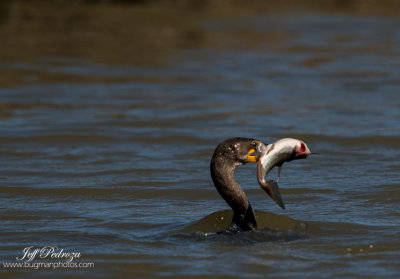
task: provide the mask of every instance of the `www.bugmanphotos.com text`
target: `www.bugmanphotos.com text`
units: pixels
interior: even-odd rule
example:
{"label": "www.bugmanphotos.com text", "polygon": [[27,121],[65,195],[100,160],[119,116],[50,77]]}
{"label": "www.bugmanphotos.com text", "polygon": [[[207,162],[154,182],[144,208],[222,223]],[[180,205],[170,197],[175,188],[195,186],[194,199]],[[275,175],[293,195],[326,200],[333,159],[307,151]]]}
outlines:
{"label": "www.bugmanphotos.com text", "polygon": [[95,264],[92,262],[6,262],[2,263],[3,268],[18,268],[35,269],[39,269],[44,268],[49,269],[70,268],[70,269],[87,268],[93,268]]}

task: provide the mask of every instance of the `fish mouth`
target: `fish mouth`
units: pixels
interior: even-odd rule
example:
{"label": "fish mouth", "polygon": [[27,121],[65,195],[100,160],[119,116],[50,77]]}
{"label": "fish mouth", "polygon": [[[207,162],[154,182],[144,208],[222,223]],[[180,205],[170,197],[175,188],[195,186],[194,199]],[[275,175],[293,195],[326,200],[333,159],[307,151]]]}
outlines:
{"label": "fish mouth", "polygon": [[302,142],[300,146],[301,147],[295,147],[295,151],[294,149],[295,155],[295,159],[303,159],[307,158],[308,155],[312,154],[312,153],[306,145]]}

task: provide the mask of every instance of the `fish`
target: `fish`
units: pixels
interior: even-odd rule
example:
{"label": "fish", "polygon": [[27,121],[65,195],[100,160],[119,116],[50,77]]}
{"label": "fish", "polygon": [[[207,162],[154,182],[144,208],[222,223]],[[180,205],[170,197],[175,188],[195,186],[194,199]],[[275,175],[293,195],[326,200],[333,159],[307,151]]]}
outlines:
{"label": "fish", "polygon": [[[257,143],[256,150],[261,153],[257,165],[257,180],[262,189],[284,210],[285,206],[280,194],[278,183],[280,176],[282,165],[286,162],[299,159],[305,159],[311,152],[307,145],[301,140],[290,138],[284,138],[267,145],[261,142]],[[266,176],[276,165],[278,168],[278,176],[276,180],[277,181],[271,180],[266,181]]]}

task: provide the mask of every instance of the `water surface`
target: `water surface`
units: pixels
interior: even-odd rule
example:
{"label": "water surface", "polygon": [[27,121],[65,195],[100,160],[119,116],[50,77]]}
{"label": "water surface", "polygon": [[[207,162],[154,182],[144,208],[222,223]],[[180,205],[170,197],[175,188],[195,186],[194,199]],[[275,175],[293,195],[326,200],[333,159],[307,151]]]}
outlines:
{"label": "water surface", "polygon": [[[36,22],[27,26],[26,41],[35,47],[24,53],[9,42],[4,46],[0,71],[3,75],[0,91],[0,222],[1,262],[15,262],[25,247],[57,246],[71,252],[79,252],[83,255],[78,261],[95,263],[95,267],[84,269],[0,268],[2,278],[83,277],[112,278],[352,278],[394,278],[400,276],[400,190],[399,186],[400,124],[400,38],[398,18],[358,14],[310,12],[292,13],[245,13],[239,16],[213,16],[212,12],[176,11],[188,24],[180,30],[167,14],[164,19],[168,23],[158,44],[151,32],[159,23],[142,27],[149,32],[128,24],[113,32],[114,28],[129,18],[128,13],[159,15],[158,9],[143,10],[142,6],[84,5],[81,14],[71,18],[75,8],[60,13],[65,15],[58,25],[48,26],[45,19],[25,7],[20,18],[16,6],[10,4],[9,15],[1,27],[1,35],[11,37],[7,30],[24,31],[15,19]],[[256,211],[260,230],[232,235],[214,233],[229,226],[232,213],[214,188],[209,173],[209,163],[215,146],[224,139],[235,136],[252,137],[268,142],[273,138],[292,137],[302,139],[319,155],[284,165],[279,185],[287,210],[281,210],[257,185],[254,163],[240,167],[235,174]],[[60,30],[66,30],[62,41],[50,42],[39,39],[40,30],[55,39],[60,39]],[[145,32],[143,46],[129,35]],[[106,7],[115,20],[94,21],[106,13]],[[120,44],[121,54],[114,51]],[[54,11],[53,6],[41,11]]]}

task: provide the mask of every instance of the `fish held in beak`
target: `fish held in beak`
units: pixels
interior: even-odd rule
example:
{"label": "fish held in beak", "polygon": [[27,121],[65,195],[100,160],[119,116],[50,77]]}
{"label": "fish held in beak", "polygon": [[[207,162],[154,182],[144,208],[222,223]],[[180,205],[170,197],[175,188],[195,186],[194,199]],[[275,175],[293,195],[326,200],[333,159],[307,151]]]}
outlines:
{"label": "fish held in beak", "polygon": [[[260,186],[283,210],[285,207],[279,191],[278,182],[283,163],[294,160],[306,158],[312,153],[304,142],[296,139],[285,138],[268,145],[266,145],[261,142],[258,143],[256,149],[262,154],[259,158],[257,168],[257,179]],[[266,176],[276,165],[278,168],[278,174],[277,181],[270,180],[266,181]]]}

